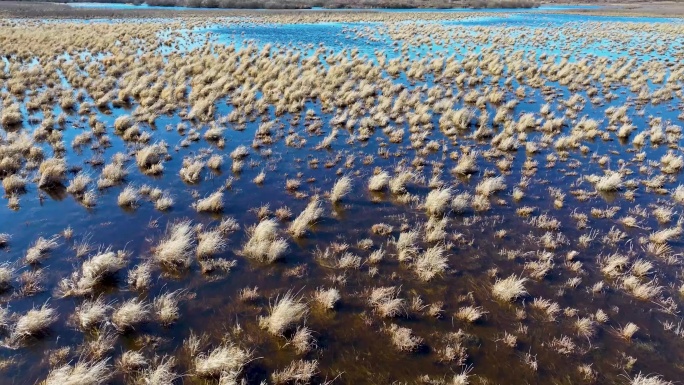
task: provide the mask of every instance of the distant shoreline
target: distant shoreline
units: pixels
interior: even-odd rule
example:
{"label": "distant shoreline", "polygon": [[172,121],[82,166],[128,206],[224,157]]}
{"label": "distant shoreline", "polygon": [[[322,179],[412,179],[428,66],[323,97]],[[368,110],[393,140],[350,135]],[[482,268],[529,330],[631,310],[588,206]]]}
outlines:
{"label": "distant shoreline", "polygon": [[[136,6],[141,5],[140,9],[144,9],[144,5],[156,7],[180,7],[194,9],[198,8],[219,9],[270,9],[274,10],[283,9],[333,10],[358,9],[368,10],[379,9],[433,9],[437,10],[458,9],[491,9],[495,8],[526,9],[539,7],[541,3],[534,0],[500,0],[496,1],[482,0],[466,0],[460,1],[440,0],[436,1],[432,0],[353,0],[349,1],[341,0],[295,0],[289,1],[275,0],[150,0],[142,2],[118,1],[99,1],[87,0],[77,1],[55,1],[56,4],[74,4],[83,3],[116,4]],[[26,2],[34,2],[30,0]]]}

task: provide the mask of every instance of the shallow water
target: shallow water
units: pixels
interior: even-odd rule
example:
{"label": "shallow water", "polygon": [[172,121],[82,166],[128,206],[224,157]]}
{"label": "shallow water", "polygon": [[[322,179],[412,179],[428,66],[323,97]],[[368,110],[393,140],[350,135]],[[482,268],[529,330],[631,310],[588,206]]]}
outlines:
{"label": "shallow water", "polygon": [[[44,190],[29,182],[16,211],[0,205],[0,233],[12,234],[8,247],[2,249],[2,259],[22,271],[43,269],[43,291],[31,296],[21,295],[17,279],[1,299],[17,316],[47,301],[60,315],[46,335],[0,351],[2,358],[16,360],[3,374],[8,383],[34,383],[48,376],[50,350],[70,346],[67,362],[88,356],[77,349],[88,337],[69,323],[69,317],[84,298],[57,296],[58,282],[80,268],[83,258],[76,257],[72,246],[85,239],[95,247],[129,251],[125,268],[95,290],[110,302],[137,297],[150,302],[161,293],[182,289],[191,297],[180,301],[180,319],[168,328],[149,321],[120,336],[106,355],[112,364],[124,350],[139,350],[149,359],[166,354],[177,357],[177,372],[187,374],[182,383],[218,383],[194,376],[192,359],[182,347],[191,332],[207,335],[203,352],[229,338],[254,353],[241,377],[255,385],[299,357],[320,362],[314,384],[333,379],[340,384],[430,383],[423,378],[448,379],[472,366],[471,383],[542,384],[627,384],[638,372],[662,374],[666,380],[684,379],[684,336],[662,326],[666,322],[681,323],[679,312],[666,306],[682,306],[681,236],[669,242],[672,251],[656,257],[641,239],[655,230],[678,225],[682,206],[668,195],[643,187],[643,181],[661,173],[657,165],[669,149],[681,156],[681,136],[673,136],[668,145],[635,147],[609,130],[605,109],[624,104],[637,133],[647,130],[652,117],[681,126],[682,94],[661,102],[639,101],[626,83],[604,86],[594,80],[599,97],[612,90],[616,99],[592,103],[586,89],[572,89],[550,78],[543,85],[552,88],[551,111],[563,117],[564,101],[577,94],[586,100],[577,117],[568,118],[554,138],[568,133],[581,117],[595,118],[608,137],[582,140],[586,148],[563,151],[541,146],[545,134],[539,129],[527,129],[524,141],[541,144],[538,154],[526,154],[525,147],[485,157],[495,147],[488,138],[475,138],[476,122],[452,136],[441,131],[437,111],[419,131],[440,145],[430,152],[409,141],[410,108],[389,119],[392,126],[405,129],[401,143],[392,143],[378,125],[366,141],[360,140],[358,123],[348,130],[340,126],[329,148],[315,148],[332,130],[334,113],[323,111],[320,99],[307,99],[300,111],[277,117],[273,106],[243,124],[226,123],[224,148],[203,140],[185,142],[175,128],[181,121],[203,133],[208,124],[181,119],[176,111],[139,125],[152,136],[150,143],[166,141],[170,155],[160,176],[146,176],[130,157],[125,183],[98,191],[97,205],[89,210],[63,188]],[[668,20],[516,14],[407,25],[403,22],[370,24],[339,22],[284,24],[271,21],[216,21],[181,31],[170,46],[157,48],[154,54],[200,56],[205,47],[220,52],[229,44],[239,49],[253,49],[252,60],[266,44],[272,45],[271,58],[290,51],[306,59],[322,45],[321,74],[332,67],[322,59],[340,54],[332,63],[365,57],[378,67],[377,52],[414,62],[426,57],[454,56],[458,62],[495,51],[504,60],[519,52],[533,64],[547,63],[539,55],[569,55],[568,62],[597,66],[600,59],[635,59],[636,66],[682,59],[683,42],[661,28],[678,24]],[[488,174],[505,176],[506,188],[488,199],[492,209],[449,212],[445,238],[440,242],[419,241],[419,249],[445,244],[448,269],[427,283],[418,278],[410,262],[398,262],[395,242],[403,227],[423,230],[428,217],[421,204],[431,189],[427,184],[433,174],[456,193],[471,192]],[[155,266],[151,287],[139,293],[127,287],[125,271],[150,258],[169,224],[185,218],[210,229],[231,215],[242,228],[226,237],[227,247],[213,257],[238,261],[229,273],[203,274],[197,261],[179,275]],[[287,205],[296,218],[313,194],[322,194],[324,214],[302,239],[285,235],[290,249],[282,260],[272,264],[259,263],[239,253],[248,238],[246,229],[259,221],[253,209],[267,204],[271,211]],[[475,107],[462,99],[466,92],[496,86],[505,90],[505,100],[519,100],[510,113],[513,120],[530,111],[540,120],[540,108],[546,102],[540,90],[516,78],[508,85],[479,69],[482,83],[469,85],[427,73],[422,79],[409,76],[406,69],[394,78],[383,71],[383,78],[416,93],[423,104],[428,99],[420,87],[440,84],[460,95],[450,108]],[[116,117],[133,113],[139,102],[135,99],[130,107],[93,108],[111,139],[111,147],[72,149],[69,143],[89,126],[76,111],[66,111],[62,133],[70,179],[80,167],[97,179],[102,167],[84,163],[95,156],[108,163],[118,151],[132,156],[142,145],[126,142],[112,132]],[[284,336],[272,336],[259,327],[258,317],[268,315],[268,306],[290,289],[307,300],[311,310],[305,324],[314,331],[317,348],[305,354],[297,354]],[[604,276],[598,258],[614,253],[630,254],[632,262],[642,257],[654,265],[647,279],[657,279],[662,293],[646,301],[628,294],[618,279]],[[388,191],[373,194],[366,186],[375,166],[391,173],[413,163],[417,179],[407,187],[415,199],[404,202]],[[171,211],[159,212],[146,198],[134,209],[121,209],[116,198],[126,185],[141,186],[146,184],[170,192],[176,200]],[[241,173],[231,171],[229,153],[240,145],[251,146],[261,121],[279,121],[269,155],[252,148]],[[407,302],[403,317],[383,318],[367,303],[370,289],[395,285]],[[184,184],[178,177],[184,156],[206,155],[207,151],[224,156],[223,172],[203,169],[199,184]],[[38,236],[49,237],[69,227],[75,232],[71,239],[59,238],[59,244],[40,265],[25,265],[24,256]],[[625,180],[637,179],[637,187],[602,195],[582,176],[603,174],[604,170],[622,170]],[[527,277],[525,297],[507,304],[491,295],[494,281],[512,275]],[[561,238],[555,246],[544,245],[541,238],[546,232],[515,212],[523,206],[535,206],[535,215],[546,213],[562,223],[549,233]],[[392,323],[409,328],[425,341],[416,352],[400,352],[390,344],[388,329]],[[638,207],[670,206],[675,213],[669,223],[661,223],[652,215],[640,218],[639,227],[627,228],[617,221]],[[364,262],[356,269],[336,268],[334,259],[317,259],[318,252],[343,243]],[[470,335],[461,344],[469,355],[462,365],[442,359],[448,336],[460,330]],[[448,172],[458,163],[449,153],[464,154],[466,147],[478,151],[478,173],[459,177]],[[573,324],[579,317],[590,317],[601,308],[610,318],[590,339],[579,336]],[[343,297],[334,311],[323,311],[309,299],[317,287],[338,287]],[[227,184],[221,214],[197,213],[190,205]],[[341,174],[352,176],[354,189],[339,204],[332,204],[324,197]],[[554,265],[544,277],[534,278],[529,264],[545,251],[553,254]],[[561,310],[553,321],[531,306],[534,297],[555,300]],[[482,306],[485,316],[473,324],[453,316],[464,305]],[[538,161],[521,200],[512,199],[513,188],[525,180],[527,159]],[[408,305],[419,296],[425,304],[444,303],[441,319]],[[622,34],[613,36],[569,35],[573,30],[590,31],[608,23]],[[453,40],[424,42],[411,40],[433,30],[436,24]],[[569,335],[577,346],[572,353],[560,354],[551,340]],[[215,100],[215,121],[236,110],[225,96]],[[259,286],[260,297],[251,303],[238,300],[240,288]],[[631,341],[619,337],[617,330],[631,321],[641,328]],[[29,112],[24,104],[22,113],[40,118],[19,128],[31,134],[39,128],[43,112]],[[301,149],[286,145],[283,137],[293,131],[308,141]],[[321,134],[308,132],[307,110],[323,122]],[[297,176],[306,198],[285,190],[286,181]],[[667,176],[662,188],[668,193],[682,182],[679,173]],[[378,247],[388,252],[376,267],[366,258]],[[602,239],[614,228],[625,232],[625,238],[613,243]],[[370,228],[379,222],[393,226],[389,235],[374,234]],[[565,257],[574,250],[583,267],[575,272]],[[616,206],[612,218],[599,218],[590,211]],[[133,383],[137,377],[116,372],[112,383]],[[553,204],[552,187],[566,194],[562,207]],[[590,364],[596,377],[587,381],[577,367]],[[514,349],[502,342],[504,331],[518,336]],[[588,215],[588,227],[581,228],[573,217],[577,212]],[[582,247],[578,241],[583,234],[595,234],[595,240]],[[263,169],[267,173],[263,186],[251,181]],[[581,188],[590,192],[585,202],[572,195]],[[498,170],[497,160],[510,159],[510,170]],[[607,287],[596,294],[589,288],[602,280]],[[491,121],[499,105],[486,102]],[[537,358],[536,371],[525,360],[526,354]],[[650,81],[644,85],[652,92],[664,85]],[[566,284],[573,276],[582,279],[577,288]],[[357,244],[364,239],[372,240],[370,250]],[[514,95],[520,85],[526,89],[526,97]],[[174,36],[162,28],[158,40]],[[657,46],[644,50],[644,37]],[[635,152],[645,152],[644,161],[634,159]],[[367,155],[373,155],[372,165],[361,163]],[[71,86],[60,69],[62,86]],[[345,167],[345,159],[354,154],[354,163]],[[625,191],[635,191],[634,201],[628,200]],[[489,122],[497,134],[503,126]],[[515,249],[515,259],[503,254]],[[256,75],[241,84],[255,83]],[[64,111],[54,106],[55,117]],[[99,63],[107,55],[94,55]],[[5,63],[20,62],[12,56]]]}

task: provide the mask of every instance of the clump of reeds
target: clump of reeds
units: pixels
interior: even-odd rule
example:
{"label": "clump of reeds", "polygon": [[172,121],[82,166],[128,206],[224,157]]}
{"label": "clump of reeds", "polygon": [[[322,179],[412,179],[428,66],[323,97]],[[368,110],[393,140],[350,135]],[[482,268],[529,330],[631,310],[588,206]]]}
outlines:
{"label": "clump of reeds", "polygon": [[61,185],[66,178],[66,163],[64,159],[56,158],[50,158],[45,160],[40,164],[39,171],[40,178],[38,184],[38,188],[48,188]]}
{"label": "clump of reeds", "polygon": [[328,289],[318,288],[313,297],[313,299],[320,304],[323,308],[331,310],[335,308],[341,297],[338,289],[332,288]]}
{"label": "clump of reeds", "polygon": [[3,126],[8,127],[12,126],[17,125],[23,122],[23,118],[21,112],[20,107],[18,103],[13,103],[8,106],[5,106],[0,112],[0,122]]}
{"label": "clump of reeds", "polygon": [[187,183],[192,184],[199,182],[200,177],[204,164],[201,160],[197,159],[196,160],[184,159],[182,167],[179,172],[179,174],[182,180]]}
{"label": "clump of reeds", "polygon": [[380,287],[372,290],[370,294],[368,302],[381,316],[389,318],[396,317],[405,313],[405,307],[406,303],[404,299],[399,297],[399,289],[395,287]]}
{"label": "clump of reeds", "polygon": [[160,359],[156,358],[154,363],[148,366],[141,374],[139,378],[142,384],[162,384],[166,385],[173,384],[180,376],[173,370],[176,363],[174,358],[169,356],[165,356]]}
{"label": "clump of reeds", "polygon": [[230,374],[233,378],[237,377],[244,367],[251,360],[251,353],[231,343],[227,343],[212,350],[208,353],[201,353],[194,359],[195,371],[199,376],[204,377],[218,378],[225,374]]}
{"label": "clump of reeds", "polygon": [[122,190],[118,196],[117,201],[118,205],[122,207],[133,208],[136,206],[140,198],[138,190],[133,185],[128,185]]}
{"label": "clump of reeds", "polygon": [[469,306],[465,306],[460,308],[455,314],[456,318],[470,323],[474,323],[478,321],[481,317],[487,313],[482,307]]}
{"label": "clump of reeds", "polygon": [[106,278],[110,277],[120,270],[125,266],[125,252],[120,252],[116,253],[106,249],[105,251],[97,254],[84,262],[80,273],[74,273],[72,277],[63,279],[60,283],[60,289],[63,295],[84,295],[91,292],[95,286],[103,282]]}
{"label": "clump of reeds", "polygon": [[387,187],[390,180],[390,176],[385,170],[374,175],[370,178],[368,183],[368,187],[370,191],[377,192],[381,191]]}
{"label": "clump of reeds", "polygon": [[82,196],[86,191],[91,181],[91,179],[89,175],[81,171],[70,181],[66,191],[77,196]]}
{"label": "clump of reeds", "polygon": [[206,197],[193,204],[193,206],[197,212],[210,212],[217,213],[222,211],[224,207],[223,198],[224,194],[222,188]]}
{"label": "clump of reeds", "polygon": [[156,297],[153,301],[152,308],[153,308],[155,317],[162,325],[167,326],[175,322],[180,316],[180,311],[178,305],[180,291],[176,291],[172,292],[167,292]]}
{"label": "clump of reeds", "polygon": [[153,259],[158,263],[166,267],[176,269],[182,269],[186,268],[190,265],[194,236],[194,230],[190,220],[175,223],[168,228],[166,237],[158,243],[154,250]]}
{"label": "clump of reeds", "polygon": [[320,218],[323,213],[323,208],[321,207],[321,203],[317,195],[313,197],[313,198],[302,212],[293,220],[288,229],[288,232],[294,237],[298,238],[303,236],[311,225],[312,225]]}
{"label": "clump of reeds", "polygon": [[663,380],[662,376],[656,375],[645,375],[640,372],[634,378],[630,379],[630,385],[674,385],[674,382]]}
{"label": "clump of reeds", "polygon": [[617,172],[611,172],[606,175],[600,177],[590,178],[589,180],[595,184],[595,189],[600,192],[610,192],[617,191],[621,188],[623,183],[621,174]]}
{"label": "clump of reeds", "polygon": [[496,298],[506,302],[509,302],[528,294],[524,286],[527,279],[518,277],[512,275],[504,279],[497,279],[492,289],[492,293]]}
{"label": "clump of reeds", "polygon": [[23,315],[19,317],[12,329],[10,339],[13,342],[18,342],[29,337],[37,337],[43,335],[48,329],[57,319],[57,312],[46,303],[39,308],[33,308]]}
{"label": "clump of reeds", "polygon": [[483,179],[476,187],[476,193],[482,196],[487,197],[498,191],[504,190],[507,187],[502,176],[498,177],[494,177],[488,178]]}
{"label": "clump of reeds", "polygon": [[267,330],[274,335],[281,335],[306,317],[309,311],[307,305],[303,302],[301,298],[297,298],[290,290],[286,294],[281,297],[276,298],[275,304],[271,305],[269,311],[269,315],[265,317],[260,318],[259,323],[262,328]]}
{"label": "clump of reeds", "polygon": [[138,371],[148,366],[149,362],[148,361],[143,354],[138,351],[129,350],[122,353],[121,357],[117,361],[116,365],[119,370],[126,374]]}
{"label": "clump of reeds", "polygon": [[275,220],[267,219],[262,221],[257,225],[247,230],[249,239],[242,249],[243,254],[250,258],[263,262],[271,263],[281,258],[288,248],[287,241],[283,238],[278,237],[278,224]]}
{"label": "clump of reeds", "polygon": [[450,200],[452,191],[451,188],[444,188],[442,189],[437,189],[430,191],[426,198],[424,205],[428,214],[432,216],[439,216],[444,214],[449,205]]}
{"label": "clump of reeds", "polygon": [[110,370],[110,366],[107,363],[107,359],[91,362],[85,361],[78,361],[75,365],[66,364],[50,371],[47,377],[41,384],[48,385],[99,385],[108,383],[113,374]]}
{"label": "clump of reeds", "polygon": [[25,179],[13,173],[12,175],[5,177],[2,182],[3,187],[6,195],[18,194],[25,191],[26,181]]}
{"label": "clump of reeds", "polygon": [[118,332],[124,332],[132,330],[137,326],[147,321],[149,317],[150,309],[150,305],[143,302],[136,298],[132,298],[124,302],[113,311],[111,321]]}
{"label": "clump of reeds", "polygon": [[0,263],[0,293],[4,291],[9,289],[12,285],[12,281],[14,276],[15,271],[13,267],[8,263]]}
{"label": "clump of reeds", "polygon": [[330,201],[336,203],[340,201],[343,197],[347,195],[351,192],[352,182],[351,178],[347,176],[344,176],[338,180],[334,185],[329,195]]}
{"label": "clump of reeds", "polygon": [[412,330],[408,328],[402,327],[395,324],[391,324],[387,330],[391,337],[391,340],[394,346],[400,351],[409,352],[417,350],[423,342],[422,338],[414,335]]}
{"label": "clump of reeds", "polygon": [[97,182],[98,188],[102,189],[114,186],[120,183],[125,179],[128,174],[127,170],[123,167],[126,159],[126,154],[117,153],[113,158],[112,162],[104,166],[101,173],[100,177]]}
{"label": "clump of reeds", "polygon": [[47,239],[40,236],[33,245],[28,249],[26,254],[25,259],[28,264],[36,264],[41,262],[47,257],[47,253],[51,250],[57,247],[60,244],[57,242],[58,236],[54,236]]}
{"label": "clump of reeds", "polygon": [[136,163],[145,174],[154,175],[160,174],[163,170],[163,163],[162,165],[163,158],[167,153],[166,147],[161,143],[159,144],[155,144],[141,148],[136,154]]}
{"label": "clump of reeds", "polygon": [[440,245],[426,249],[424,253],[421,254],[414,259],[414,268],[420,279],[428,281],[434,278],[435,276],[444,272],[448,266],[447,263],[448,259],[444,255],[445,250]]}
{"label": "clump of reeds", "polygon": [[311,380],[318,372],[318,361],[314,360],[313,361],[299,360],[293,362],[282,370],[271,373],[271,379],[275,385],[292,384],[308,384]]}
{"label": "clump of reeds", "polygon": [[107,320],[107,313],[111,310],[111,306],[105,303],[103,297],[99,297],[94,300],[85,300],[81,305],[76,308],[74,315],[75,322],[81,330],[89,330],[102,324]]}

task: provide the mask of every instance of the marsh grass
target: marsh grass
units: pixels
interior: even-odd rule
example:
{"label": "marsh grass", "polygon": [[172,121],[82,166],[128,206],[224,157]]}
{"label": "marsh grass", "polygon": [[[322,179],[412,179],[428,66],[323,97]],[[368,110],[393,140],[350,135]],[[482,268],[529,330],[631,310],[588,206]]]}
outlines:
{"label": "marsh grass", "polygon": [[194,229],[189,220],[174,223],[167,228],[167,236],[159,242],[155,248],[152,257],[155,262],[165,267],[173,269],[185,269],[190,265],[194,239]]}
{"label": "marsh grass", "polygon": [[304,320],[307,316],[309,311],[307,306],[303,301],[290,291],[289,291],[281,297],[276,297],[275,302],[269,306],[269,315],[259,319],[259,325],[273,335],[282,335],[296,324]]}
{"label": "marsh grass", "polygon": [[10,339],[10,345],[18,343],[30,337],[39,337],[45,334],[51,326],[57,321],[58,315],[56,310],[45,303],[39,308],[34,308],[19,317],[11,330]]}
{"label": "marsh grass", "polygon": [[298,238],[304,236],[309,228],[321,217],[324,211],[318,196],[314,196],[303,211],[293,220],[288,228],[288,231],[293,237]]}
{"label": "marsh grass", "polygon": [[283,238],[278,237],[278,226],[277,222],[271,219],[266,219],[261,222],[247,231],[249,238],[241,252],[248,257],[263,262],[272,263],[283,257],[288,248],[287,241]]}

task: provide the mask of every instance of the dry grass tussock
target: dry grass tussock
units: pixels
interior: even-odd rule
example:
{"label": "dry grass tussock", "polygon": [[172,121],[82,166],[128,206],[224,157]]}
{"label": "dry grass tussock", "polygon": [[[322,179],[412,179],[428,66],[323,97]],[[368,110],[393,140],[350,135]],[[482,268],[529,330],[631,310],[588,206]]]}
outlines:
{"label": "dry grass tussock", "polygon": [[321,205],[320,199],[316,195],[301,213],[293,220],[288,229],[288,231],[293,237],[298,238],[306,234],[307,230],[311,226],[320,218],[324,211]]}
{"label": "dry grass tussock", "polygon": [[160,241],[154,249],[152,256],[153,260],[162,266],[173,269],[185,269],[190,265],[194,239],[194,229],[190,221],[188,220],[175,223],[168,227],[166,237]]}
{"label": "dry grass tussock", "polygon": [[113,374],[106,358],[105,360],[89,362],[87,361],[79,361],[73,365],[67,364],[52,370],[41,384],[48,385],[100,385],[108,383]]}
{"label": "dry grass tussock", "polygon": [[318,375],[318,361],[297,360],[293,362],[285,368],[279,371],[272,373],[271,379],[275,385],[292,384],[308,384],[317,373]]}
{"label": "dry grass tussock", "polygon": [[287,242],[284,238],[278,237],[278,224],[275,220],[267,219],[247,230],[249,238],[247,242],[242,249],[242,253],[248,257],[263,262],[272,263],[283,257],[288,248]]}
{"label": "dry grass tussock", "polygon": [[111,277],[124,267],[126,263],[126,253],[121,251],[116,253],[109,250],[105,250],[90,258],[83,263],[81,271],[73,273],[71,277],[63,279],[60,283],[59,288],[63,295],[85,295],[91,293],[96,286],[101,283],[107,278]]}
{"label": "dry grass tussock", "polygon": [[340,201],[340,200],[351,192],[352,185],[352,181],[350,177],[344,176],[337,181],[334,185],[329,195],[331,202],[336,203]]}
{"label": "dry grass tussock", "polygon": [[227,343],[212,350],[208,353],[200,353],[194,360],[195,372],[202,377],[207,377],[218,378],[225,374],[230,374],[233,378],[237,378],[243,368],[251,360],[251,352],[242,349],[236,345],[231,343]]}
{"label": "dry grass tussock", "polygon": [[224,207],[223,199],[224,195],[223,190],[219,190],[215,192],[193,204],[193,206],[197,212],[210,212],[217,213],[222,211]]}
{"label": "dry grass tussock", "polygon": [[276,298],[275,303],[270,306],[269,315],[265,317],[260,318],[259,323],[262,328],[267,330],[274,335],[280,335],[289,330],[297,324],[305,319],[309,312],[308,307],[301,298],[297,298],[290,290],[286,294],[281,297]]}
{"label": "dry grass tussock", "polygon": [[123,302],[118,307],[114,309],[111,320],[112,323],[118,332],[125,332],[133,329],[141,323],[148,321],[150,313],[150,305],[143,302],[135,298],[133,298]]}
{"label": "dry grass tussock", "polygon": [[38,308],[33,308],[26,313],[20,316],[14,326],[12,327],[10,337],[10,346],[29,337],[38,337],[46,333],[50,326],[57,321],[57,311],[51,307],[47,303]]}
{"label": "dry grass tussock", "polygon": [[524,285],[527,280],[526,278],[520,278],[512,275],[504,279],[497,279],[492,289],[492,294],[498,299],[507,302],[509,302],[528,294],[524,286]]}

